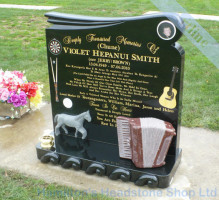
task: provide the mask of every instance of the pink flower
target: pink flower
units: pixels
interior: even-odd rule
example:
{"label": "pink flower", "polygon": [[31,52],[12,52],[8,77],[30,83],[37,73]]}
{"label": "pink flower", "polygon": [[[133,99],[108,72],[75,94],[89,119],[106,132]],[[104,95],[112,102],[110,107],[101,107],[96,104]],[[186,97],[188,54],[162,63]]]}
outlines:
{"label": "pink flower", "polygon": [[1,95],[4,90],[4,88],[0,88],[0,97]]}
{"label": "pink flower", "polygon": [[8,98],[10,93],[9,92],[7,88],[1,88],[2,90],[0,92],[1,96],[0,97],[1,100],[6,101]]}
{"label": "pink flower", "polygon": [[12,92],[11,95],[10,99],[6,102],[10,103],[14,103],[12,104],[16,107],[18,107],[22,105],[22,102],[19,96],[20,95],[18,95],[14,92]]}
{"label": "pink flower", "polygon": [[10,97],[7,102],[8,103],[13,103],[13,104],[15,107],[24,106],[27,104],[27,94],[26,96],[25,92],[21,91],[19,95],[14,91],[9,93],[11,94],[9,95]]}
{"label": "pink flower", "polygon": [[22,72],[18,71],[6,71],[0,70],[0,101],[5,101],[12,104],[16,107],[24,106],[28,103],[28,98],[34,97],[36,94],[37,89],[38,91],[38,83],[32,82],[25,83],[27,82],[26,78]]}
{"label": "pink flower", "polygon": [[27,100],[26,99],[22,101],[21,100],[21,105],[24,106],[27,104]]}
{"label": "pink flower", "polygon": [[22,106],[26,105],[27,103],[27,98],[26,100],[27,96],[26,93],[22,91],[21,91],[19,95],[21,102]]}
{"label": "pink flower", "polygon": [[14,71],[11,73],[15,75],[19,78],[22,79],[23,77],[23,73],[19,71]]}
{"label": "pink flower", "polygon": [[7,101],[7,103],[12,103],[11,98],[12,95],[16,93],[14,91],[10,91],[9,98]]}
{"label": "pink flower", "polygon": [[24,91],[21,91],[19,95],[21,100],[26,100],[27,95],[26,94]]}
{"label": "pink flower", "polygon": [[16,102],[20,99],[18,95],[14,93],[11,95],[11,101],[12,103]]}
{"label": "pink flower", "polygon": [[22,101],[19,99],[17,99],[14,103],[13,101],[13,105],[16,107],[18,107],[22,105]]}

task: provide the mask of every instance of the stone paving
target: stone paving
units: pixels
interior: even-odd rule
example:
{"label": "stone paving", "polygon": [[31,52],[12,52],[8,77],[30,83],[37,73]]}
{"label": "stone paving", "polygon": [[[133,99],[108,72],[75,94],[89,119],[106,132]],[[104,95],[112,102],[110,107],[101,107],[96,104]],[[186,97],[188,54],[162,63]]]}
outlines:
{"label": "stone paving", "polygon": [[10,8],[21,9],[36,10],[51,10],[59,8],[59,6],[42,6],[28,5],[24,5],[8,4],[0,4],[0,8]]}
{"label": "stone paving", "polygon": [[15,170],[39,179],[43,179],[47,182],[56,182],[63,185],[69,186],[77,190],[83,190],[93,193],[91,191],[124,198],[125,194],[130,199],[162,199],[174,199],[178,200],[195,199],[219,199],[219,175],[218,171],[219,161],[219,132],[214,132],[199,128],[194,129],[181,127],[181,137],[180,146],[183,151],[182,160],[170,187],[166,189],[151,189],[146,186],[142,187],[136,187],[132,182],[126,183],[119,180],[113,181],[105,177],[99,177],[95,175],[88,175],[83,171],[67,170],[51,164],[43,164],[37,159],[35,146],[39,141],[39,137],[52,130],[51,105],[47,104],[40,110],[27,114],[19,120],[8,120],[0,121],[0,167]]}

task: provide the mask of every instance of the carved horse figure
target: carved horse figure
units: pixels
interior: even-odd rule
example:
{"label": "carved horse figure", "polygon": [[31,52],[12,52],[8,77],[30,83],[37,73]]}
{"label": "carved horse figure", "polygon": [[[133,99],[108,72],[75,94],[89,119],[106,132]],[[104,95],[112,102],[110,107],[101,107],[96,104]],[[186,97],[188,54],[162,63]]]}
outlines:
{"label": "carved horse figure", "polygon": [[65,126],[67,126],[72,127],[76,129],[75,136],[76,138],[79,131],[82,135],[82,139],[85,139],[87,135],[87,131],[86,130],[83,126],[84,120],[87,120],[89,123],[91,120],[91,118],[89,110],[87,111],[82,113],[78,115],[73,115],[61,114],[57,114],[54,119],[54,122],[58,124],[56,125],[55,130],[55,134],[57,137],[60,133],[60,126],[64,130],[67,135],[68,133],[68,131]]}

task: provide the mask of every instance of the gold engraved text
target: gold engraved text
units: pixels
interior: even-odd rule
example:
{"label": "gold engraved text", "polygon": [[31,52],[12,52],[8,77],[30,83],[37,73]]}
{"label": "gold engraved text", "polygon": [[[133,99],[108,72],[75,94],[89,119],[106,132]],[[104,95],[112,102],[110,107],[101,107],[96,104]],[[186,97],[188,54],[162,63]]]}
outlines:
{"label": "gold engraved text", "polygon": [[86,40],[89,42],[97,41],[98,42],[110,42],[111,40],[111,36],[107,37],[96,37],[96,34],[89,34],[86,36]]}
{"label": "gold engraved text", "polygon": [[119,36],[116,38],[116,42],[119,44],[129,45],[139,47],[141,47],[142,44],[137,42],[130,41],[126,40],[128,39],[123,36]]}

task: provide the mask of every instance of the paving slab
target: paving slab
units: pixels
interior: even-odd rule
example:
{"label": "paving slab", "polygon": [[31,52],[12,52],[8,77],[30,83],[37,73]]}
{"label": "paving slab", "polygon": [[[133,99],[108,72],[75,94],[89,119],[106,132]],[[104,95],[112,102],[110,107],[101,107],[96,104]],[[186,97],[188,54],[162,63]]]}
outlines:
{"label": "paving slab", "polygon": [[29,5],[25,5],[9,4],[0,4],[0,8],[11,8],[20,9],[35,10],[51,10],[59,8],[59,6],[41,6]]}
{"label": "paving slab", "polygon": [[[18,120],[8,120],[0,121],[0,167],[15,170],[38,179],[42,179],[50,183],[54,182],[63,185],[72,187],[73,189],[86,191],[92,193],[102,193],[114,197],[118,197],[130,199],[174,199],[178,200],[195,199],[219,199],[219,174],[218,170],[219,162],[219,132],[214,132],[199,128],[189,128],[181,127],[181,133],[180,146],[183,151],[182,160],[170,187],[166,189],[152,189],[146,186],[138,187],[131,182],[125,183],[119,180],[113,181],[105,177],[99,177],[95,175],[88,175],[83,171],[78,171],[61,168],[59,165],[43,164],[37,159],[35,146],[39,141],[39,137],[52,130],[52,122],[51,105],[47,103],[40,110],[29,113]],[[50,192],[45,189],[38,191],[41,196]]]}

